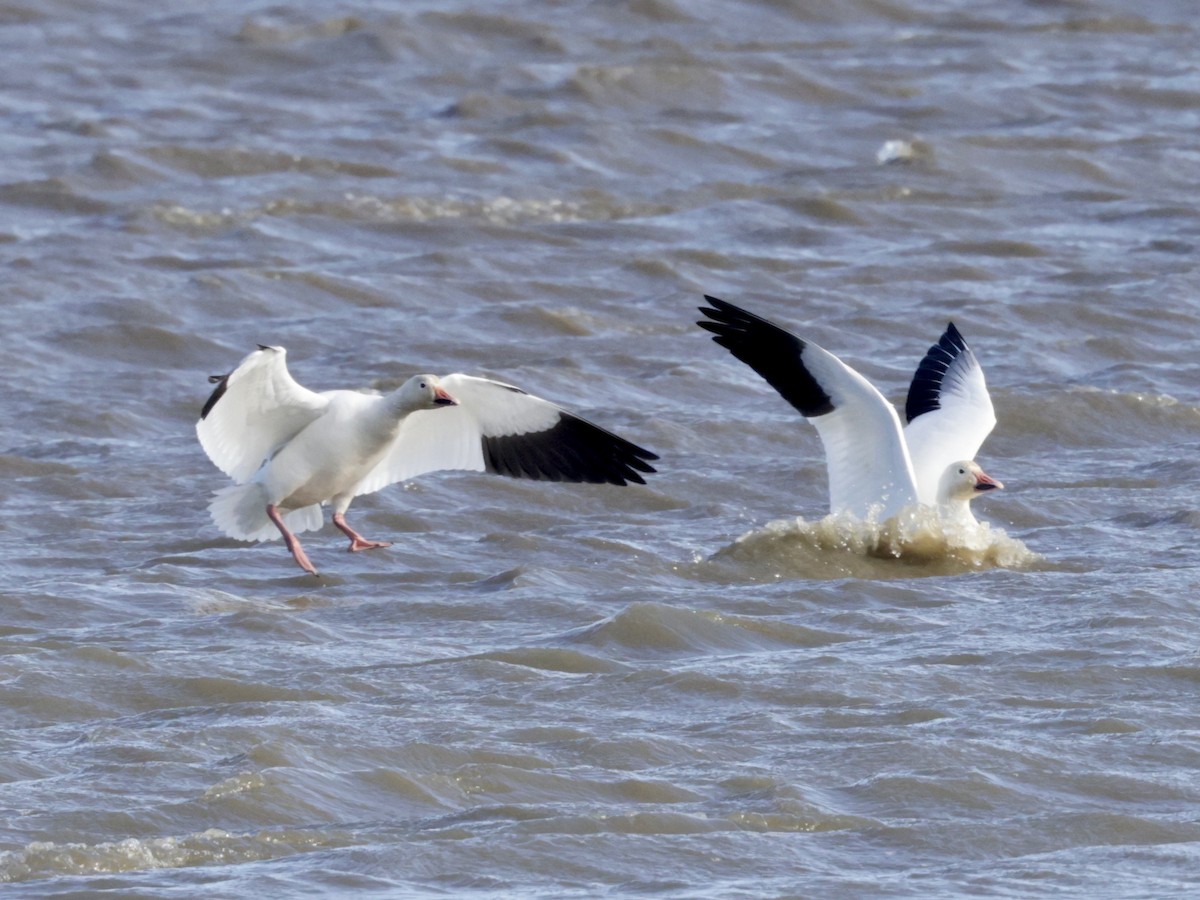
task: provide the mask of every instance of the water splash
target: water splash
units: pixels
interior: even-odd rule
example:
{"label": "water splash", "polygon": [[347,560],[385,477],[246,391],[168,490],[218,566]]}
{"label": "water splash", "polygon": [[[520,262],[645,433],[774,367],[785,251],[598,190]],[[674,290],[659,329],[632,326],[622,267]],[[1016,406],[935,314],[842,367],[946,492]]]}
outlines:
{"label": "water splash", "polygon": [[998,568],[1025,569],[1041,563],[1043,558],[1003,530],[981,522],[957,522],[942,520],[932,508],[916,509],[878,524],[841,513],[810,522],[801,517],[774,521],[743,536],[713,555],[712,561],[753,568],[756,579],[853,577],[887,579],[956,574]]}

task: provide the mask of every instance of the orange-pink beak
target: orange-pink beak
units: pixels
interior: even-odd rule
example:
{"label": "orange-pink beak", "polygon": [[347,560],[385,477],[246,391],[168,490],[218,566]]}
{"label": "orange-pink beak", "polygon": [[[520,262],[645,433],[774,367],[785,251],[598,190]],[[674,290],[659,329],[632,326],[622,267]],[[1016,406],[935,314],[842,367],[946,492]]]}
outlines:
{"label": "orange-pink beak", "polygon": [[976,477],[975,490],[980,492],[1001,489],[1003,488],[1003,483],[992,478],[985,473],[980,471]]}
{"label": "orange-pink beak", "polygon": [[458,405],[458,401],[454,398],[441,386],[437,386],[434,391],[434,403],[437,405]]}

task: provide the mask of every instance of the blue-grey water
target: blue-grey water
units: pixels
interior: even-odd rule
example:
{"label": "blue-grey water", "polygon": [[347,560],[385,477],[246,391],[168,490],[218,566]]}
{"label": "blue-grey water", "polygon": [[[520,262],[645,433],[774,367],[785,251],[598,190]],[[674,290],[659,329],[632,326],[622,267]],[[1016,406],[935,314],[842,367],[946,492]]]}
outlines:
{"label": "blue-grey water", "polygon": [[[1200,377],[1200,35],[1190,1],[576,0],[213,3],[0,2],[0,249],[4,387],[0,397],[0,894],[41,897],[1188,897],[1200,893],[1200,610]],[[206,516],[210,494],[228,483],[201,451],[192,428],[210,385],[257,343],[286,345],[293,374],[309,388],[391,388],[418,371],[496,376],[559,402],[662,455],[647,487],[540,484],[469,474],[431,475],[357,501],[351,521],[392,548],[351,555],[332,526],[304,538],[322,578],[302,575],[279,542],[249,546],[221,537]],[[898,401],[924,351],[953,319],[983,361],[1000,421],[978,459],[1007,489],[975,504],[992,537],[986,553],[894,559],[825,526],[826,472],[815,429],[693,324],[705,291],[766,314],[843,357]]]}

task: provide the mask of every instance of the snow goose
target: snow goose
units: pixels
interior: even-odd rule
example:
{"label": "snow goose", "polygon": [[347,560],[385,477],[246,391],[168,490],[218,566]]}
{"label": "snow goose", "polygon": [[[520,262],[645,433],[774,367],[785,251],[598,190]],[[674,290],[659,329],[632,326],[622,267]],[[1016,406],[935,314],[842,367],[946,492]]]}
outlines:
{"label": "snow goose", "polygon": [[816,427],[826,452],[831,513],[848,513],[862,519],[886,520],[914,505],[936,506],[944,519],[974,522],[968,503],[982,493],[1003,487],[972,460],[995,423],[995,415],[979,362],[952,323],[916,368],[906,402],[907,426],[902,429],[896,410],[863,376],[815,343],[798,338],[777,325],[725,301],[706,295],[711,307],[699,307],[707,319],[696,323],[714,334],[713,340],[756,371]]}
{"label": "snow goose", "polygon": [[345,389],[316,393],[296,383],[287,369],[285,348],[261,345],[228,374],[209,378],[216,386],[202,410],[196,429],[200,443],[213,463],[236,483],[217,492],[209,508],[214,522],[224,534],[242,541],[263,541],[282,536],[297,564],[308,573],[318,574],[295,535],[323,526],[322,504],[332,503],[334,524],[350,539],[350,552],[389,546],[388,542],[367,540],[347,523],[344,515],[355,497],[425,473],[442,470],[470,470],[538,480],[644,485],[642,474],[653,473],[654,454],[543,399],[501,382],[460,374],[414,376],[385,396]]}

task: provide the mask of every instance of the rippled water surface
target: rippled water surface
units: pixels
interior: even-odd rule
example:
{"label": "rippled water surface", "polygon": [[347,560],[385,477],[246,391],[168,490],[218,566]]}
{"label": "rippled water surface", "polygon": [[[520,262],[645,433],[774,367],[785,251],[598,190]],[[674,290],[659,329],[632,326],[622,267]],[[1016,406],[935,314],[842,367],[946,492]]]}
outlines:
{"label": "rippled water surface", "polygon": [[[1193,3],[699,0],[158,4],[0,2],[0,243],[5,374],[0,409],[0,881],[10,897],[158,896],[1183,897],[1200,891],[1198,563],[1200,65]],[[305,386],[392,388],[417,371],[489,374],[554,399],[662,455],[645,488],[543,484],[464,474],[434,475],[358,500],[352,520],[393,548],[352,555],[330,525],[304,541],[323,577],[303,576],[279,542],[252,546],[222,538],[206,518],[209,495],[228,482],[204,457],[192,428],[210,385],[258,342],[288,346],[291,370]],[[893,554],[881,537],[827,519],[824,461],[814,428],[693,324],[705,291],[744,305],[833,350],[899,400],[916,363],[952,318],[983,361],[1000,421],[979,459],[1007,488],[976,503],[986,536],[975,548]]]}

